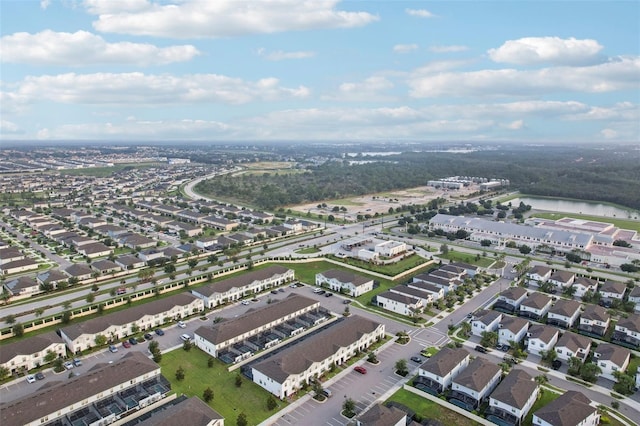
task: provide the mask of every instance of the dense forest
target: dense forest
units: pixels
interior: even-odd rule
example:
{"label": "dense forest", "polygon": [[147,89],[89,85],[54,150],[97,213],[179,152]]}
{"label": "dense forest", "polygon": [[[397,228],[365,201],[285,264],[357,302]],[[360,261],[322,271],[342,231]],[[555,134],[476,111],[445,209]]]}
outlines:
{"label": "dense forest", "polygon": [[303,173],[284,174],[268,173],[257,175],[223,176],[202,182],[195,188],[198,192],[225,199],[232,199],[245,204],[269,210],[284,206],[420,186],[425,185],[428,180],[458,175],[510,179],[512,188],[528,194],[610,202],[640,210],[640,149],[636,147],[618,147],[614,149],[600,149],[592,147],[547,146],[541,147],[528,146],[476,151],[464,154],[441,152],[408,152],[392,155],[365,157],[371,163],[349,165],[348,161],[335,158],[317,167],[310,167]]}

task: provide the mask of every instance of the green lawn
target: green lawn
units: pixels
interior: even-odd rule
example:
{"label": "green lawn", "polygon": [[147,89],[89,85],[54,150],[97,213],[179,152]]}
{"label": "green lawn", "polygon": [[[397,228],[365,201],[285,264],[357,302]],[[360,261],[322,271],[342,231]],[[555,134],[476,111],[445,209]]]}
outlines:
{"label": "green lawn", "polygon": [[491,266],[496,260],[489,257],[481,257],[476,260],[476,256],[472,254],[466,253],[450,250],[447,254],[444,254],[437,256],[441,258],[450,260],[455,262],[456,261],[470,264],[485,268]]}
{"label": "green lawn", "polygon": [[397,262],[387,265],[376,265],[362,260],[351,258],[340,259],[335,257],[332,259],[354,266],[390,276],[394,276],[405,271],[424,264],[425,268],[429,266],[430,262],[415,254],[412,255]]}
{"label": "green lawn", "polygon": [[533,217],[555,220],[560,219],[564,217],[601,222],[611,223],[620,228],[624,229],[635,230],[636,232],[640,232],[640,221],[597,216],[557,212],[559,213],[535,213],[530,216]]}
{"label": "green lawn", "polygon": [[[197,396],[202,399],[203,392],[209,386],[214,392],[214,399],[208,404],[223,416],[228,424],[235,424],[235,420],[242,411],[246,414],[249,425],[257,425],[288,404],[277,399],[278,407],[272,411],[267,410],[266,403],[269,393],[243,376],[241,388],[236,387],[235,379],[238,372],[228,372],[226,365],[216,359],[212,368],[208,368],[207,363],[209,355],[193,347],[188,353],[181,349],[164,354],[160,363],[162,373],[171,383],[172,388],[178,395]],[[176,380],[175,373],[180,365],[186,372],[184,380],[180,381]]]}
{"label": "green lawn", "polygon": [[629,374],[635,376],[636,373],[640,364],[640,357],[635,356],[632,356],[630,360],[629,367],[628,365],[627,372]]}
{"label": "green lawn", "polygon": [[545,389],[539,397],[528,414],[523,421],[522,426],[532,426],[533,414],[539,409],[553,401],[561,395],[549,390]]}
{"label": "green lawn", "polygon": [[424,418],[439,420],[443,424],[447,425],[466,426],[470,426],[477,425],[478,423],[466,417],[444,407],[437,403],[403,389],[400,389],[390,397],[387,401],[395,401],[408,407]]}

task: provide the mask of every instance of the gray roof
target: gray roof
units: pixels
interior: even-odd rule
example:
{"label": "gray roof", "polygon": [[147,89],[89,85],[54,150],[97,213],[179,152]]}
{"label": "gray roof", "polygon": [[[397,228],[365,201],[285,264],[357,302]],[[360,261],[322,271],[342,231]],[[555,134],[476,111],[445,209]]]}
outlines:
{"label": "gray roof", "polygon": [[448,347],[444,347],[437,353],[423,363],[419,368],[436,375],[439,377],[443,377],[448,374],[466,358],[470,357],[470,353],[464,348],[459,348],[453,349]]}
{"label": "gray roof", "polygon": [[345,348],[357,341],[365,334],[374,332],[381,324],[360,316],[353,315],[335,323],[311,336],[254,365],[253,369],[259,371],[279,383],[283,383],[290,375],[300,374],[308,369],[313,363],[322,361],[334,354],[340,348]]}
{"label": "gray roof", "polygon": [[58,343],[63,343],[63,341],[54,331],[26,338],[22,340],[17,340],[7,344],[2,344],[0,352],[0,364],[7,362],[16,356],[21,355],[31,356],[33,354],[41,351],[53,344]]}
{"label": "gray roof", "polygon": [[622,294],[624,293],[626,289],[626,285],[624,283],[616,281],[608,280],[606,281],[602,285],[599,292],[608,292],[613,293]]}
{"label": "gray roof", "polygon": [[3,285],[13,293],[20,292],[20,290],[33,287],[35,286],[39,286],[35,279],[29,276],[22,276],[10,280],[5,282]]}
{"label": "gray roof", "polygon": [[526,274],[544,276],[548,274],[552,271],[552,269],[546,266],[542,265],[534,265]]}
{"label": "gray roof", "polygon": [[418,304],[420,300],[410,296],[404,294],[394,293],[390,291],[386,291],[376,296],[381,297],[388,299],[407,305],[413,305]]}
{"label": "gray roof", "polygon": [[553,338],[553,337],[558,335],[559,331],[557,328],[551,326],[540,324],[534,324],[529,328],[528,332],[530,335],[529,339],[538,339],[545,343],[549,343]]}
{"label": "gray roof", "polygon": [[60,281],[68,280],[68,276],[56,269],[52,269],[41,273],[37,275],[37,280],[38,280],[44,283],[54,283]]}
{"label": "gray roof", "polygon": [[557,271],[551,275],[550,279],[561,282],[569,282],[573,277],[574,279],[575,275],[573,272],[563,270],[559,270]]}
{"label": "gray roof", "polygon": [[560,299],[550,308],[549,313],[553,313],[558,315],[562,315],[568,317],[572,316],[580,309],[581,305],[578,301],[565,299]]}
{"label": "gray roof", "polygon": [[579,349],[588,349],[592,342],[591,338],[581,335],[571,332],[565,332],[559,339],[555,347],[566,347],[575,352]]}
{"label": "gray roof", "polygon": [[214,420],[223,419],[222,416],[197,397],[194,396],[175,404],[168,404],[167,408],[160,411],[153,411],[150,417],[136,424],[140,426],[207,426]]}
{"label": "gray roof", "polygon": [[480,357],[476,357],[453,381],[453,382],[478,392],[482,390],[501,370],[499,366]]}
{"label": "gray roof", "polygon": [[128,384],[131,379],[159,369],[158,365],[139,351],[128,352],[119,360],[111,364],[99,364],[87,372],[77,377],[56,382],[9,403],[0,405],[0,424],[7,425],[20,425],[29,423],[47,415],[51,415],[51,420],[58,417],[56,413],[66,407],[79,403],[88,397],[95,395],[122,384]]}
{"label": "gray roof", "polygon": [[600,354],[597,360],[606,360],[610,361],[619,367],[622,367],[626,361],[630,358],[631,352],[627,349],[616,345],[605,343],[600,343],[594,352]]}
{"label": "gray roof", "polygon": [[197,292],[208,297],[218,293],[224,293],[233,288],[241,288],[249,285],[254,282],[265,280],[277,275],[284,275],[289,269],[279,265],[272,265],[267,268],[256,270],[217,282],[198,288]]}
{"label": "gray roof", "polygon": [[605,308],[598,305],[587,305],[581,315],[581,318],[590,320],[594,320],[606,322],[610,319],[610,315]]}
{"label": "gray roof", "polygon": [[527,294],[527,290],[523,287],[518,286],[514,286],[507,289],[500,293],[500,296],[502,296],[510,300],[518,300],[523,296]]}
{"label": "gray roof", "polygon": [[501,313],[497,311],[489,310],[485,310],[487,311],[483,311],[476,313],[476,321],[478,321],[484,324],[484,325],[488,325],[492,323],[497,319],[502,317],[502,313]]}
{"label": "gray roof", "polygon": [[147,315],[154,315],[163,313],[176,306],[186,306],[198,298],[187,292],[173,295],[166,298],[158,299],[145,303],[120,311],[102,315],[86,321],[73,324],[61,328],[61,331],[69,338],[74,339],[84,334],[94,334],[102,332],[112,325],[124,325],[132,323]]}
{"label": "gray roof", "polygon": [[387,407],[381,404],[376,404],[358,417],[359,424],[363,426],[387,426],[394,425],[404,418],[406,419],[407,413],[393,406]]}
{"label": "gray roof", "polygon": [[590,405],[591,400],[581,393],[576,391],[567,391],[553,401],[537,410],[534,415],[548,423],[557,426],[577,426],[587,418],[595,413],[597,409]]}
{"label": "gray roof", "polygon": [[197,329],[194,333],[217,345],[233,338],[244,334],[296,312],[313,305],[319,305],[318,301],[296,294],[290,294],[289,296],[257,309],[250,311],[243,315],[216,324],[211,327],[207,326],[203,326]]}
{"label": "gray roof", "polygon": [[618,321],[617,325],[628,329],[636,332],[640,332],[640,314],[631,314],[626,318],[622,318]]}
{"label": "gray roof", "polygon": [[372,278],[367,277],[355,274],[349,271],[340,270],[336,269],[333,269],[320,273],[325,277],[329,279],[335,279],[345,284],[351,283],[357,286],[365,284],[372,281]]}
{"label": "gray roof", "polygon": [[537,383],[533,379],[529,374],[522,370],[518,369],[513,369],[502,381],[491,394],[491,398],[499,401],[515,408],[522,409],[528,400],[538,387]]}
{"label": "gray roof", "polygon": [[516,333],[523,329],[526,325],[530,324],[528,320],[518,317],[505,316],[500,324],[502,328],[506,329],[512,332],[512,333]]}
{"label": "gray roof", "polygon": [[597,281],[587,277],[579,276],[581,277],[577,277],[574,281],[574,285],[580,284],[581,285],[585,287],[596,287],[597,285]]}
{"label": "gray roof", "polygon": [[550,297],[542,293],[537,292],[533,292],[522,302],[521,306],[530,307],[536,309],[541,309],[547,305],[551,301]]}
{"label": "gray roof", "polygon": [[86,275],[91,275],[93,271],[87,266],[82,264],[73,264],[65,269],[64,272],[68,274],[69,276],[74,277]]}

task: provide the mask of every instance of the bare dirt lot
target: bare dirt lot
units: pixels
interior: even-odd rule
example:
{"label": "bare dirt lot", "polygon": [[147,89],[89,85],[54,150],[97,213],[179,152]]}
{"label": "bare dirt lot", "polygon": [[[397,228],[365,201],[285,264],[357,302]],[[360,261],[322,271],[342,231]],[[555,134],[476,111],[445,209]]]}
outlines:
{"label": "bare dirt lot", "polygon": [[[396,209],[402,205],[423,205],[438,197],[449,199],[465,199],[469,194],[478,190],[476,184],[459,190],[444,190],[426,186],[408,189],[382,193],[334,200],[327,201],[323,203],[311,203],[290,207],[292,210],[304,213],[321,214],[325,215],[332,214],[338,218],[348,221],[356,221],[357,215],[363,215],[388,214],[390,208]],[[346,208],[346,212],[342,210],[338,212],[332,211],[336,206],[342,208]],[[326,207],[317,208],[319,204],[326,204]]]}

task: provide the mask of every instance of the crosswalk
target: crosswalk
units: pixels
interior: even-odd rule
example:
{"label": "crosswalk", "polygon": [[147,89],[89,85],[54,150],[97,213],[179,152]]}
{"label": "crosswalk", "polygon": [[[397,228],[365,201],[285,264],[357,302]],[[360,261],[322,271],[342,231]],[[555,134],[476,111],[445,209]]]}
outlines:
{"label": "crosswalk", "polygon": [[432,327],[428,328],[412,330],[408,333],[412,340],[426,347],[433,346],[440,347],[448,343],[451,339],[446,334]]}

